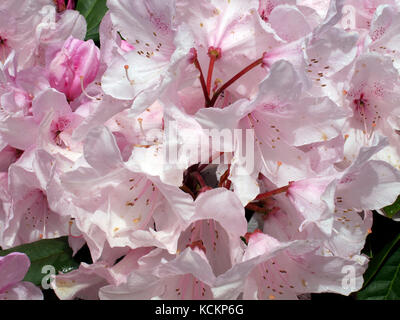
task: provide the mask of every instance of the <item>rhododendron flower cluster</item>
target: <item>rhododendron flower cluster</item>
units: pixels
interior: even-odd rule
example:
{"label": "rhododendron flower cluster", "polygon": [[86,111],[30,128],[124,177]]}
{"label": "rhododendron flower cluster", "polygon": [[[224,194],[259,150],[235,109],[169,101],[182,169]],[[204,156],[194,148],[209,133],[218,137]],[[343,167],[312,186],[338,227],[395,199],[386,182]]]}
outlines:
{"label": "rhododendron flower cluster", "polygon": [[[348,295],[361,289],[369,258],[361,252],[373,224],[372,213],[394,203],[400,192],[400,0],[107,0],[108,10],[99,27],[100,44],[86,39],[86,20],[74,9],[75,1],[29,0],[2,0],[0,6],[0,244],[3,250],[45,239],[66,236],[74,254],[87,244],[92,263],[81,263],[79,269],[54,275],[51,286],[59,299],[298,299],[313,293],[327,292]],[[41,299],[40,289],[21,281],[30,265],[27,256],[15,253],[0,258],[0,299]],[[344,279],[349,269],[353,278]]]}

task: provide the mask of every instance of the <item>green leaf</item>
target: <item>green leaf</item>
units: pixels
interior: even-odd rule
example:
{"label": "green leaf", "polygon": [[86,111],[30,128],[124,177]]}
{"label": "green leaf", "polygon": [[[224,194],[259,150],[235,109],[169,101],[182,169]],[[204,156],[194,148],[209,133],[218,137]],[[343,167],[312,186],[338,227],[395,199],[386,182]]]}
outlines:
{"label": "green leaf", "polygon": [[398,246],[391,256],[387,258],[400,239],[400,233],[394,240],[389,243],[370,261],[368,269],[364,275],[364,286],[362,290],[358,292],[357,297],[360,300],[395,300],[400,299],[400,247]]}
{"label": "green leaf", "polygon": [[387,243],[384,248],[380,250],[380,252],[376,255],[374,257],[369,263],[368,268],[364,275],[364,283],[363,288],[365,288],[369,283],[378,271],[387,257],[390,252],[400,239],[400,233],[398,236],[394,238],[391,242]]}
{"label": "green leaf", "polygon": [[391,205],[387,206],[388,207],[383,208],[383,210],[387,217],[392,218],[396,213],[400,212],[400,195],[395,202]]}
{"label": "green leaf", "polygon": [[108,9],[106,5],[106,0],[79,0],[77,4],[76,9],[85,17],[87,24],[87,32],[85,40],[92,39],[96,42],[99,42],[99,26],[101,21]]}
{"label": "green leaf", "polygon": [[72,257],[72,251],[68,244],[68,237],[62,237],[55,239],[46,239],[31,243],[22,245],[6,250],[0,250],[0,256],[4,256],[12,252],[21,252],[27,254],[31,262],[30,268],[23,281],[28,281],[33,283],[36,285],[40,285],[42,280],[48,273],[42,273],[43,266],[50,265],[55,268],[56,272],[60,271],[64,273],[77,269],[79,265]]}

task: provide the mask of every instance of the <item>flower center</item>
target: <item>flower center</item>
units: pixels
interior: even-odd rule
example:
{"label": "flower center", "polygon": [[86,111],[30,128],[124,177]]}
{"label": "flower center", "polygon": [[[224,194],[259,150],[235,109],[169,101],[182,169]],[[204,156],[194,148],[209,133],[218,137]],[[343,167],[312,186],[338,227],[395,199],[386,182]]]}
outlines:
{"label": "flower center", "polygon": [[61,147],[65,147],[65,143],[63,141],[60,136],[60,134],[70,126],[71,122],[71,120],[65,117],[61,117],[54,121],[54,119],[51,125],[51,132],[53,136],[53,139],[56,144]]}
{"label": "flower center", "polygon": [[7,44],[7,39],[1,36],[0,37],[0,62],[4,63],[8,56],[10,52],[11,51],[9,46]]}
{"label": "flower center", "polygon": [[354,107],[358,118],[360,122],[364,129],[364,133],[371,135],[376,127],[378,121],[381,117],[379,110],[378,105],[372,103],[367,99],[365,97],[364,93],[361,93],[359,98],[353,100]]}

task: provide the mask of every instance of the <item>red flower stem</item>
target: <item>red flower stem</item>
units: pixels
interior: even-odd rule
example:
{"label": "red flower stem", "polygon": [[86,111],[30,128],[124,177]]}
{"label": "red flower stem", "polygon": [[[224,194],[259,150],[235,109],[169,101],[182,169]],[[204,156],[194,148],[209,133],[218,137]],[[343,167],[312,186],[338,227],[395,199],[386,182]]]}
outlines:
{"label": "red flower stem", "polygon": [[263,58],[260,58],[243,69],[229,80],[216,91],[212,97],[211,101],[210,102],[206,107],[213,107],[219,95],[232,84],[241,77],[248,72],[263,62]]}
{"label": "red flower stem", "polygon": [[289,185],[287,185],[280,188],[270,191],[260,194],[254,199],[257,200],[263,200],[268,198],[274,195],[279,194],[285,192],[287,192],[289,188]]}
{"label": "red flower stem", "polygon": [[227,179],[230,173],[230,165],[229,163],[228,168],[221,177],[219,182],[218,187],[222,187],[224,184],[224,183]]}
{"label": "red flower stem", "polygon": [[200,77],[199,77],[202,88],[206,103],[207,106],[210,102],[209,93],[208,95],[207,87],[202,70],[198,60],[197,57],[196,57],[193,62],[195,66],[199,71],[200,73]]}

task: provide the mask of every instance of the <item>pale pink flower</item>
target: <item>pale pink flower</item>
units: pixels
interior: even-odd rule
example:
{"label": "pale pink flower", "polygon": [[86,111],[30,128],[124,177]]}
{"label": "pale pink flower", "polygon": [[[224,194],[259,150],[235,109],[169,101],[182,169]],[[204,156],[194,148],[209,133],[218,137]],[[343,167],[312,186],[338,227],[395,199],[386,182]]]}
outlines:
{"label": "pale pink flower", "polygon": [[[319,241],[302,240],[282,242],[258,231],[247,236],[247,247],[242,262],[235,264],[233,268],[217,279],[212,291],[217,299],[235,299],[243,291],[243,299],[261,300],[288,299],[297,299],[301,293],[334,292],[347,295],[361,287],[363,282],[362,275],[365,269],[365,264],[355,261],[346,260],[340,257],[331,257],[319,255],[317,251],[320,245]],[[345,288],[342,284],[343,275],[342,268],[347,265],[353,267],[356,272],[356,288]]]}
{"label": "pale pink flower", "polygon": [[279,186],[285,185],[290,181],[294,181],[306,178],[311,170],[307,162],[307,155],[297,147],[307,144],[329,140],[338,136],[346,118],[349,113],[335,104],[332,100],[326,97],[321,98],[311,97],[304,93],[301,79],[296,71],[290,63],[283,61],[273,64],[269,75],[260,85],[260,91],[257,97],[245,111],[246,115],[241,121],[241,128],[254,128],[255,138],[256,162],[261,172]]}
{"label": "pale pink flower", "polygon": [[165,251],[155,250],[138,261],[143,267],[130,274],[126,283],[118,286],[112,285],[106,286],[100,289],[99,293],[100,299],[105,300],[115,299],[122,300],[144,300],[151,299],[174,300],[189,300],[212,299],[213,295],[211,290],[215,277],[202,249],[197,246],[187,248],[182,252],[177,255],[169,255]]}
{"label": "pale pink flower", "polygon": [[62,216],[58,213],[51,210],[49,206],[46,193],[47,183],[50,179],[49,165],[51,160],[37,154],[33,151],[25,151],[19,160],[10,166],[8,179],[9,181],[7,190],[8,194],[8,199],[3,199],[3,206],[6,205],[8,209],[5,213],[5,228],[1,240],[1,246],[4,248],[10,248],[18,245],[37,241],[42,239],[55,238],[69,234],[69,223],[70,217],[66,216]]}
{"label": "pale pink flower", "polygon": [[40,63],[44,66],[45,54],[44,49],[58,42],[65,41],[71,35],[81,38],[85,37],[86,29],[86,23],[84,17],[80,15],[77,11],[70,10],[64,11],[58,18],[55,3],[50,0],[23,0],[18,2],[8,1],[4,1],[0,6],[0,60],[2,64],[9,54],[14,50],[17,55],[17,69],[20,70]]}
{"label": "pale pink flower", "polygon": [[[290,194],[291,186],[298,184],[307,186],[307,180],[291,183],[288,188],[289,198],[282,194],[277,195],[270,199],[267,208],[271,213],[266,217],[264,228],[265,232],[283,241],[298,239],[318,239],[323,241],[322,254],[327,255],[339,256],[350,259],[359,254],[364,244],[365,238],[369,234],[372,222],[372,216],[370,210],[381,208],[393,202],[399,193],[398,173],[394,168],[382,161],[370,161],[371,157],[386,145],[385,140],[375,139],[373,146],[361,148],[358,156],[351,166],[342,171],[335,174],[331,177],[332,181],[326,190],[322,188],[323,195],[318,197],[317,192],[309,194],[302,192]],[[309,202],[306,211],[302,210],[306,198]],[[313,224],[309,225],[308,219],[313,220]],[[310,185],[311,190],[318,185]],[[366,182],[374,179],[373,183]],[[301,212],[307,213],[302,217]],[[329,182],[329,177],[324,178]],[[315,210],[319,208],[325,210]]]}
{"label": "pale pink flower", "polygon": [[395,0],[364,0],[360,1],[354,0],[345,0],[344,2],[347,8],[345,16],[348,19],[352,19],[351,24],[353,24],[353,27],[359,29],[370,29],[371,23],[374,18],[378,8],[382,9],[382,6],[387,6],[398,7],[398,2]]}
{"label": "pale pink flower", "polygon": [[151,248],[139,248],[134,250],[130,250],[119,262],[115,263],[115,258],[111,261],[102,260],[90,265],[81,262],[80,268],[64,274],[61,273],[56,276],[52,282],[52,287],[59,299],[64,300],[80,299],[91,300],[95,300],[99,299],[99,289],[107,285],[120,285],[126,282],[129,274],[140,268],[140,259],[148,254],[151,250]]}
{"label": "pale pink flower", "polygon": [[[382,5],[378,7],[374,14],[374,17],[371,22],[369,30],[369,35],[371,42],[367,42],[368,46],[368,51],[391,57],[394,65],[400,71],[400,46],[398,42],[398,37],[400,25],[399,23],[400,11],[400,6],[398,5]],[[390,1],[391,3],[395,1]]]}
{"label": "pale pink flower", "polygon": [[304,6],[312,9],[316,11],[321,18],[324,18],[326,15],[328,11],[330,3],[330,0],[298,0],[300,1],[296,1],[298,5]]}
{"label": "pale pink flower", "polygon": [[[213,297],[211,289],[217,278],[222,275],[241,259],[243,252],[240,236],[246,232],[246,224],[243,207],[233,193],[223,189],[216,189],[201,194],[195,201],[196,212],[189,220],[186,229],[180,235],[176,254],[172,254],[160,249],[155,249],[138,260],[139,268],[132,263],[132,267],[136,270],[127,278],[127,283],[119,286],[114,285],[101,288],[99,294],[101,299],[148,299],[152,298],[165,299],[209,299]],[[143,281],[148,283],[147,287],[142,285]]]}
{"label": "pale pink flower", "polygon": [[111,20],[114,26],[129,43],[136,48],[124,54],[115,56],[111,64],[102,78],[102,85],[105,92],[115,98],[128,100],[135,99],[133,105],[139,113],[155,101],[174,77],[173,73],[178,69],[180,64],[187,65],[188,61],[187,56],[193,44],[190,35],[184,26],[177,27],[173,19],[175,15],[174,1],[150,1],[146,3],[139,1],[114,0],[108,2]]}
{"label": "pale pink flower", "polygon": [[[128,169],[123,160],[114,136],[104,127],[99,127],[90,131],[84,142],[83,149],[84,158],[72,169],[60,176],[60,183],[52,192],[51,206],[66,215],[71,214],[75,221],[78,228],[83,234],[92,252],[93,260],[97,260],[100,256],[106,242],[112,247],[126,247],[135,248],[143,246],[158,246],[172,251],[176,251],[177,241],[181,231],[187,224],[186,220],[194,213],[192,198],[177,187],[165,185],[156,177]],[[97,188],[91,188],[95,184]]]}
{"label": "pale pink flower", "polygon": [[386,57],[381,57],[375,54],[364,54],[357,59],[354,70],[355,70],[348,87],[346,97],[348,103],[353,111],[353,116],[351,125],[357,129],[363,131],[366,137],[370,137],[374,132],[378,132],[390,137],[395,132],[390,124],[390,120],[400,116],[396,109],[398,100],[400,102],[400,87],[397,85],[399,77],[397,70],[393,66],[392,61]]}
{"label": "pale pink flower", "polygon": [[40,289],[30,282],[22,281],[27,272],[30,266],[30,261],[27,255],[19,252],[14,252],[0,258],[0,300],[43,300],[43,295]]}
{"label": "pale pink flower", "polygon": [[388,143],[382,136],[376,135],[371,146],[362,147],[359,152],[358,156],[355,160],[342,174],[338,187],[336,198],[336,202],[341,207],[345,209],[361,209],[377,210],[393,203],[400,192],[400,172],[384,161],[370,160],[374,155],[385,147]]}

